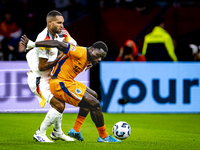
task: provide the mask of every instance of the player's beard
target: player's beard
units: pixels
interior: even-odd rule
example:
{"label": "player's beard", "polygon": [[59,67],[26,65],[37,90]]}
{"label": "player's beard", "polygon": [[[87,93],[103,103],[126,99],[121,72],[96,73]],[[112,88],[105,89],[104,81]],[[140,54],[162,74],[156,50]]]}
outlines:
{"label": "player's beard", "polygon": [[60,34],[62,30],[60,30],[56,28],[52,29],[53,32],[57,34]]}

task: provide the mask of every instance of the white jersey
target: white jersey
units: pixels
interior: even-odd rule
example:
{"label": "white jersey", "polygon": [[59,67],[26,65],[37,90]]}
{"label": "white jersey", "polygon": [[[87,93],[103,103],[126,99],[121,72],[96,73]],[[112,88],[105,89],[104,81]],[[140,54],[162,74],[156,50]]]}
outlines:
{"label": "white jersey", "polygon": [[[57,58],[58,54],[58,49],[56,48],[36,47],[35,48],[29,51],[26,56],[27,61],[31,71],[27,73],[28,75],[28,84],[31,90],[37,97],[42,108],[43,107],[44,107],[46,103],[50,103],[50,101],[53,96],[51,93],[49,85],[49,82],[51,78],[51,72],[53,68],[48,70],[42,71],[40,71],[38,67],[39,63],[39,57],[47,59],[47,62],[51,62],[55,60]],[[69,34],[64,28],[64,31],[60,34],[58,35],[57,33],[56,38],[51,34],[47,27],[37,36],[36,43],[37,41],[50,40],[55,40],[62,41],[64,40],[73,44],[76,44],[76,42]]]}
{"label": "white jersey", "polygon": [[[44,58],[49,60],[46,62],[51,62],[55,60],[57,58],[58,54],[58,49],[56,48],[51,48],[39,47],[35,47],[35,48],[29,51],[26,56],[27,61],[29,66],[36,76],[36,77],[49,78],[50,74],[52,69],[47,70],[43,71],[39,71],[38,67],[39,63],[39,57]],[[46,28],[37,36],[36,43],[37,41],[50,40],[57,40],[61,41],[65,38],[59,38],[59,36],[57,35],[58,38],[54,38],[53,36],[47,28]]]}

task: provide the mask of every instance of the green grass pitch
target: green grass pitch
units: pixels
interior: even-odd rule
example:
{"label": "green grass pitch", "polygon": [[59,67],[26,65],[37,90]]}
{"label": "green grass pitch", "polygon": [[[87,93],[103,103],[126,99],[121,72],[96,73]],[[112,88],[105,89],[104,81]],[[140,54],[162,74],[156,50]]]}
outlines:
{"label": "green grass pitch", "polygon": [[[40,143],[33,140],[33,135],[40,125],[44,118],[46,114],[42,113],[40,114],[36,113],[30,114],[32,113],[18,113],[14,114],[10,113],[5,114],[0,112],[0,150],[68,150],[142,150],[140,149],[149,150],[200,150],[200,114],[112,114],[104,113],[104,119],[108,134],[112,134],[112,128],[115,123],[119,121],[125,121],[129,123],[131,127],[131,133],[130,137],[124,140],[120,143],[97,143],[98,133],[89,115],[83,124],[81,130],[81,132],[84,138],[84,142],[76,141],[74,142],[56,141],[53,143]],[[73,127],[77,114],[73,113],[66,113],[63,116],[62,125],[62,129],[66,134]],[[53,127],[51,126],[47,131],[47,135],[49,138]]]}

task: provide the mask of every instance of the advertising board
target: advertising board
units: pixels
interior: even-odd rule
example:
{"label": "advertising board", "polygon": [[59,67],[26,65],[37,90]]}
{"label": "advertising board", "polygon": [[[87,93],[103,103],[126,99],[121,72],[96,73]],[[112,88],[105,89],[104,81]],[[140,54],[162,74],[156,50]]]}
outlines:
{"label": "advertising board", "polygon": [[[128,113],[200,113],[200,87],[199,83],[200,73],[199,69],[200,67],[200,63],[196,62],[130,62],[101,62],[100,67],[101,96],[101,100],[102,110],[109,113],[119,113],[123,112]],[[120,99],[127,103],[123,105],[118,103]]]}
{"label": "advertising board", "polygon": [[[26,61],[0,61],[0,108],[0,112],[46,112],[49,110],[50,106],[49,104],[46,104],[44,108],[41,108],[38,101],[36,97],[31,91],[27,83],[27,72],[30,71],[30,70]],[[89,71],[84,71],[76,77],[76,79],[84,84],[89,87]],[[66,104],[66,107],[64,112],[72,112],[70,113],[78,112],[79,108]]]}

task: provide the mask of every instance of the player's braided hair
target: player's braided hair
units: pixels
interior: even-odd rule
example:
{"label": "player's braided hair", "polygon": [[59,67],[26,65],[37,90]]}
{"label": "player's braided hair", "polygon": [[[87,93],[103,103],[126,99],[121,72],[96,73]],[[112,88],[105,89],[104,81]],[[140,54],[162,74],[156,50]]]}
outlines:
{"label": "player's braided hair", "polygon": [[47,15],[47,17],[51,17],[62,16],[62,15],[59,11],[55,10],[50,11]]}
{"label": "player's braided hair", "polygon": [[95,42],[92,46],[95,48],[102,49],[106,52],[108,52],[108,48],[106,44],[105,43],[101,41],[99,41]]}

